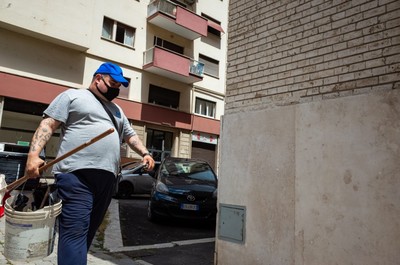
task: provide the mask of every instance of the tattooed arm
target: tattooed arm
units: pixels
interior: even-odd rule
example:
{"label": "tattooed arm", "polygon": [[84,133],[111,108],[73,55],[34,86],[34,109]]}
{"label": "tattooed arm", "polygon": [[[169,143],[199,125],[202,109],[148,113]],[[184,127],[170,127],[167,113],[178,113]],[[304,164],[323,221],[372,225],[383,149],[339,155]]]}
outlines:
{"label": "tattooed arm", "polygon": [[[145,154],[149,154],[148,150],[147,149],[143,144],[139,138],[138,135],[135,135],[131,137],[126,141],[131,148],[137,153],[141,156],[142,156]],[[143,163],[146,164],[147,164],[147,169],[151,171],[154,167],[155,162],[154,162],[153,158],[149,155],[145,155],[143,158]]]}
{"label": "tattooed arm", "polygon": [[41,152],[51,137],[55,130],[59,128],[61,122],[49,117],[45,117],[41,122],[34,135],[31,141],[30,149],[28,155],[26,167],[26,175],[31,178],[35,178],[40,175],[39,171],[39,167],[43,165],[44,161],[39,157]]}

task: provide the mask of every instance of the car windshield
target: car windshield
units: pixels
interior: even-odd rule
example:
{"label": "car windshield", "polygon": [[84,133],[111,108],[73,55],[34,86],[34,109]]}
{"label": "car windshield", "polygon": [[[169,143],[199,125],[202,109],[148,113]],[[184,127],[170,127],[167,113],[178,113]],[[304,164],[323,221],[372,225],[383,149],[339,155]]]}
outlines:
{"label": "car windshield", "polygon": [[216,178],[212,170],[209,165],[205,163],[195,162],[186,162],[188,161],[180,162],[166,161],[163,165],[161,172],[165,177],[172,176],[177,177],[188,178],[198,180],[211,182],[215,182]]}

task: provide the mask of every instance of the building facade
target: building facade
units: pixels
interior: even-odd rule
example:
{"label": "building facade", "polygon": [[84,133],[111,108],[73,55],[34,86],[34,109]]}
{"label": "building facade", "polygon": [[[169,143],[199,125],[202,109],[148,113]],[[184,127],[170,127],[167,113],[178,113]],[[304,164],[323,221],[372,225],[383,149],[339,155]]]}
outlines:
{"label": "building facade", "polygon": [[311,0],[299,1],[229,0],[228,57],[225,115],[222,119],[219,184],[219,210],[216,249],[216,264],[242,265],[247,264],[258,265],[273,264],[297,265],[376,264],[394,265],[400,262],[400,172],[399,168],[400,140],[400,0]]}
{"label": "building facade", "polygon": [[[167,156],[206,158],[216,169],[220,129],[220,118],[224,112],[227,11],[227,1],[157,0],[123,0],[117,2],[72,0],[66,5],[58,1],[36,1],[28,5],[23,1],[10,0],[0,2],[0,122],[0,142],[29,142],[45,108],[57,94],[69,88],[84,89],[88,86],[95,71],[101,63],[109,61],[119,64],[130,83],[128,88],[121,87],[121,94],[116,101],[123,109],[133,126],[157,161]],[[46,148],[46,156],[53,159],[56,154],[58,141],[56,134]],[[123,147],[121,153],[123,160],[139,158],[129,147]]]}

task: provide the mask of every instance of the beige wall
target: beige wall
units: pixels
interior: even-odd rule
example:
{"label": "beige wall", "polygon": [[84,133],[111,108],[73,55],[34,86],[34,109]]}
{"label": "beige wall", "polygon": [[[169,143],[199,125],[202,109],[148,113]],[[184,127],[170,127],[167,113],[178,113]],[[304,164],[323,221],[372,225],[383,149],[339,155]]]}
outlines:
{"label": "beige wall", "polygon": [[0,2],[0,14],[2,27],[9,27],[22,33],[37,37],[43,34],[47,35],[46,39],[54,43],[62,43],[71,47],[85,50],[90,44],[90,36],[87,32],[87,28],[92,24],[93,14],[92,7],[96,1],[90,0],[89,1],[77,0],[71,1],[68,6],[61,2],[40,0],[28,3],[23,1],[13,0]]}

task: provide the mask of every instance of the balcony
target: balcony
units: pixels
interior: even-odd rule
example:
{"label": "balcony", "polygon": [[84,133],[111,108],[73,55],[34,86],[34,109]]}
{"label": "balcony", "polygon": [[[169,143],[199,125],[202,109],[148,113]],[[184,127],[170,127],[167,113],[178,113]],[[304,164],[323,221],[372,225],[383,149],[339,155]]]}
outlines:
{"label": "balcony", "polygon": [[155,46],[150,49],[144,52],[144,56],[143,69],[146,71],[169,78],[175,80],[188,84],[190,84],[201,81],[203,80],[203,76],[204,64],[183,55],[179,54],[158,46]]}
{"label": "balcony", "polygon": [[193,12],[167,0],[153,0],[148,6],[148,15],[147,19],[149,23],[153,24],[159,27],[175,33],[187,39],[192,40],[196,39],[202,36],[207,36],[208,20],[194,13]]}

